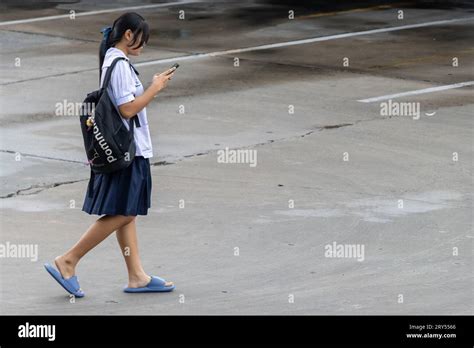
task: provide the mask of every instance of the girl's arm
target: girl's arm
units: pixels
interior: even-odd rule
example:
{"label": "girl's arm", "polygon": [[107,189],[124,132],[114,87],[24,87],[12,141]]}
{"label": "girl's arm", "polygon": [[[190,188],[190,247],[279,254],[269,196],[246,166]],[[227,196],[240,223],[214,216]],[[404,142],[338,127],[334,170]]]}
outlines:
{"label": "girl's arm", "polygon": [[137,97],[132,101],[123,104],[118,107],[122,116],[127,119],[131,118],[134,116],[149,104],[160,91],[166,87],[169,80],[173,75],[175,73],[168,73],[172,70],[170,69],[160,74],[155,74],[152,81],[151,85],[147,88],[143,94]]}

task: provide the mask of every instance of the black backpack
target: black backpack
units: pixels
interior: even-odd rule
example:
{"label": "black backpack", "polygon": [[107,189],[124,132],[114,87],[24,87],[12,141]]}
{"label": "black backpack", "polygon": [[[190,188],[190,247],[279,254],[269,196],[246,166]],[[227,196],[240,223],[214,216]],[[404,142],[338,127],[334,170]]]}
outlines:
{"label": "black backpack", "polygon": [[111,99],[107,90],[113,69],[118,61],[126,58],[119,57],[115,59],[107,70],[102,87],[98,90],[89,93],[83,102],[80,115],[80,121],[85,149],[91,170],[91,181],[89,184],[89,195],[92,195],[92,185],[95,173],[110,173],[128,167],[131,163],[135,156],[136,146],[134,139],[134,123],[137,127],[141,127],[137,114],[131,118],[129,130],[125,127],[120,115],[120,112]]}

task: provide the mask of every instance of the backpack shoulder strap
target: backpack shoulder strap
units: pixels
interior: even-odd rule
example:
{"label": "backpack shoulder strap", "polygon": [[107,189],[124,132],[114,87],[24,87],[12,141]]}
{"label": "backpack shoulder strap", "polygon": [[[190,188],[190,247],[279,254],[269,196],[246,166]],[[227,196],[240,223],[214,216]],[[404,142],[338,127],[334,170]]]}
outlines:
{"label": "backpack shoulder strap", "polygon": [[139,119],[138,114],[133,117],[136,128],[140,128],[141,126]]}
{"label": "backpack shoulder strap", "polygon": [[106,76],[105,74],[103,85],[102,83],[102,88],[106,89],[108,86],[109,85],[113,69],[119,60],[126,60],[126,58],[122,57],[116,57],[111,64],[107,69]]}
{"label": "backpack shoulder strap", "polygon": [[139,75],[139,73],[134,66],[130,63],[129,63],[131,67],[134,71],[137,76]]}
{"label": "backpack shoulder strap", "polygon": [[[116,57],[111,64],[107,69],[107,70],[102,87],[105,90],[108,86],[109,85],[113,69],[119,60],[127,60],[123,57]],[[140,121],[139,120],[138,115],[136,115],[132,118],[131,123],[135,123],[136,127],[141,127]],[[135,72],[138,76],[138,71],[135,69],[133,65],[129,63],[130,66]],[[133,127],[132,130],[133,132]]]}
{"label": "backpack shoulder strap", "polygon": [[91,174],[89,182],[87,191],[88,197],[93,198],[93,190],[94,180],[95,174],[93,170],[91,165]]}
{"label": "backpack shoulder strap", "polygon": [[[133,118],[133,120],[135,123],[136,128],[142,127],[141,126],[138,115],[135,115]],[[134,66],[130,63],[129,63],[131,68],[132,68],[136,75],[137,75],[138,77],[139,73]]]}

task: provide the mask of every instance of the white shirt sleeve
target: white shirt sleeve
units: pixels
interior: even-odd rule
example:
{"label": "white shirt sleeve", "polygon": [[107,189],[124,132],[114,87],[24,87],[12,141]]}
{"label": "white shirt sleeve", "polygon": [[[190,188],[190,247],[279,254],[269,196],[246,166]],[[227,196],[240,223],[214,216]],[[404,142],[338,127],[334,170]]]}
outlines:
{"label": "white shirt sleeve", "polygon": [[135,98],[136,89],[135,82],[132,76],[131,69],[127,61],[122,60],[117,62],[112,72],[110,84],[115,101],[117,106],[127,103],[134,100]]}

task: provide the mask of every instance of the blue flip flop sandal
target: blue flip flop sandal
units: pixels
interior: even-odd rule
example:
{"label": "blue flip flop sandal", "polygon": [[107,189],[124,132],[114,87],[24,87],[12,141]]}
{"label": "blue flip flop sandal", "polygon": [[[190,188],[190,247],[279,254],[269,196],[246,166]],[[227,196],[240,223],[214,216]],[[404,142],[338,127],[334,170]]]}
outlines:
{"label": "blue flip flop sandal", "polygon": [[165,286],[166,282],[165,280],[157,276],[151,276],[151,280],[146,287],[134,288],[127,287],[122,291],[129,293],[136,293],[157,292],[167,292],[171,291],[175,288],[174,284],[170,286]]}
{"label": "blue flip flop sandal", "polygon": [[71,278],[65,279],[62,277],[61,273],[56,270],[53,266],[47,263],[43,265],[47,271],[68,293],[72,294],[77,297],[84,297],[85,293],[81,290],[79,285],[77,276],[72,276]]}

